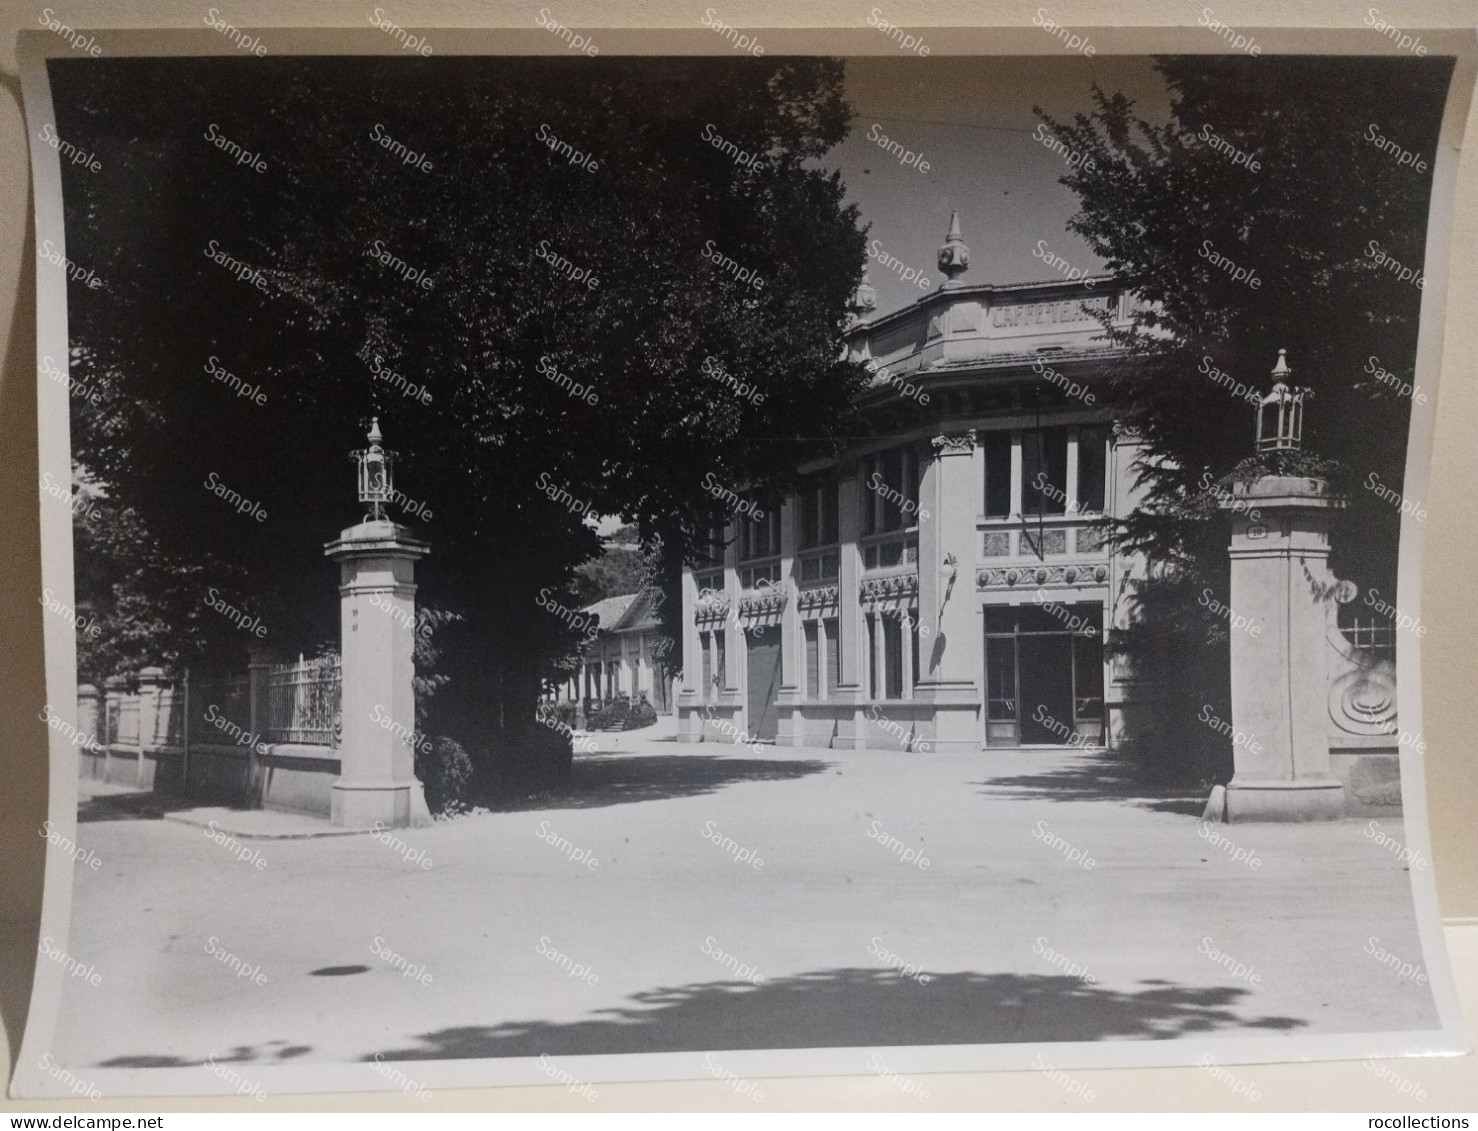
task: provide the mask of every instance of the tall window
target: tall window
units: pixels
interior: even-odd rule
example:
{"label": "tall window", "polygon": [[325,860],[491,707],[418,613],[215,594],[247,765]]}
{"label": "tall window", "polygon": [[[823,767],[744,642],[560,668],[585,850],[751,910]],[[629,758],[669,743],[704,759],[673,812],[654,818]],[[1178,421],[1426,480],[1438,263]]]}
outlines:
{"label": "tall window", "polygon": [[724,630],[700,631],[701,665],[702,678],[699,693],[701,701],[711,702],[716,700],[723,686],[725,657]]}
{"label": "tall window", "polygon": [[706,552],[700,564],[694,568],[695,585],[701,594],[704,589],[722,590],[724,586],[724,576],[723,572],[726,544],[726,527],[723,519],[717,519],[707,526]]}
{"label": "tall window", "polygon": [[764,507],[756,517],[739,519],[740,540],[739,557],[741,561],[749,561],[778,555],[780,551],[780,515],[778,507]]}
{"label": "tall window", "polygon": [[1011,434],[1007,431],[985,433],[981,443],[985,457],[984,513],[987,518],[1008,518],[1011,510]]}
{"label": "tall window", "polygon": [[1022,438],[1023,515],[1060,515],[1066,513],[1067,497],[1067,453],[1068,431],[1065,427],[1052,427],[1025,433]]}
{"label": "tall window", "polygon": [[1108,447],[1108,428],[1100,426],[1080,428],[1078,435],[1077,469],[1078,477],[1076,497],[1079,510],[1089,512],[1104,512],[1106,503],[1106,467]]}
{"label": "tall window", "polygon": [[761,507],[759,516],[739,520],[739,578],[741,589],[753,589],[765,582],[778,582],[780,578],[780,562],[772,559],[763,565],[746,565],[745,563],[777,558],[780,553],[780,509],[776,506]]}
{"label": "tall window", "polygon": [[839,542],[838,502],[838,483],[834,472],[813,479],[803,486],[798,498],[800,510],[800,548],[804,550],[833,545]]}
{"label": "tall window", "polygon": [[837,687],[839,661],[838,622],[834,617],[821,621],[813,620],[804,622],[806,670],[806,696],[811,699],[826,699],[833,695]]}
{"label": "tall window", "polygon": [[863,493],[864,497],[864,533],[871,534],[903,530],[918,525],[918,461],[916,449],[910,444],[873,455],[864,461]]}
{"label": "tall window", "polygon": [[913,654],[910,686],[916,685],[918,677],[918,641],[916,619],[911,611],[903,613],[889,612],[881,616],[867,618],[869,685],[873,699],[902,700],[904,691],[904,666],[903,647],[904,633],[912,634]]}

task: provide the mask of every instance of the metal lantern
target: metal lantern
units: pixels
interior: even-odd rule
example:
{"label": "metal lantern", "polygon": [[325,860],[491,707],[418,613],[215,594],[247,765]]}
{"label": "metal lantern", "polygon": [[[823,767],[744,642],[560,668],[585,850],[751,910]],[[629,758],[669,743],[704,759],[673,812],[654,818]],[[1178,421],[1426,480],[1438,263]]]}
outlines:
{"label": "metal lantern", "polygon": [[394,492],[393,485],[393,469],[395,454],[384,449],[381,445],[382,435],[378,426],[378,418],[374,416],[368,435],[369,447],[352,453],[358,465],[358,493],[360,502],[370,506],[371,511],[366,519],[370,521],[381,521],[385,519],[384,505],[392,500]]}
{"label": "metal lantern", "polygon": [[1261,399],[1258,410],[1256,445],[1258,451],[1299,451],[1301,446],[1304,401],[1313,397],[1312,389],[1290,387],[1285,380],[1293,374],[1286,360],[1286,350],[1280,348],[1277,362],[1272,372],[1275,382],[1269,394]]}

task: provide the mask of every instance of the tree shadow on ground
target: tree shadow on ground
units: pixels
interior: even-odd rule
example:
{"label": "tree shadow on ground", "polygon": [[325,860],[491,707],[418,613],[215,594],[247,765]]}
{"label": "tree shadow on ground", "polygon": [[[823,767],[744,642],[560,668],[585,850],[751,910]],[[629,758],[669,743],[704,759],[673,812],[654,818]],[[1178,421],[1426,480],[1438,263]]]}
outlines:
{"label": "tree shadow on ground", "polygon": [[1078,755],[1069,762],[1030,773],[997,776],[973,784],[984,787],[982,793],[986,796],[1017,800],[1062,802],[1077,801],[1120,801],[1153,811],[1199,816],[1204,810],[1209,790],[1197,785],[1163,784],[1147,781],[1136,763],[1107,752]]}
{"label": "tree shadow on ground", "polygon": [[574,760],[570,784],[525,798],[508,799],[489,807],[499,812],[568,808],[587,809],[636,802],[682,798],[710,794],[732,785],[754,782],[790,781],[828,770],[832,763],[811,759],[770,759],[691,754],[626,754],[615,752],[580,756]]}
{"label": "tree shadow on ground", "polygon": [[159,820],[169,813],[220,803],[180,794],[148,792],[102,794],[79,800],[77,819],[79,823],[89,823],[128,820]]}
{"label": "tree shadow on ground", "polygon": [[[282,1040],[274,1040],[259,1046],[237,1045],[226,1055],[214,1055],[208,1058],[217,1064],[257,1063],[262,1064],[287,1062],[312,1052],[311,1046],[291,1044]],[[207,1067],[207,1059],[189,1059],[176,1056],[139,1054],[115,1057],[98,1063],[97,1068],[148,1068]]]}
{"label": "tree shadow on ground", "polygon": [[838,968],[814,971],[753,986],[740,982],[701,983],[637,993],[628,1007],[598,1011],[598,1017],[572,1022],[533,1021],[486,1026],[461,1026],[420,1034],[418,1047],[382,1049],[385,1060],[488,1058],[738,1049],[1045,1042],[1123,1039],[1172,1039],[1215,1032],[1287,1032],[1308,1022],[1287,1016],[1243,1016],[1234,1008],[1248,990],[1224,986],[1192,987],[1154,979],[1138,982],[1143,989],[1127,992],[1106,989],[1072,977],[964,972],[934,975],[928,986],[881,969]]}

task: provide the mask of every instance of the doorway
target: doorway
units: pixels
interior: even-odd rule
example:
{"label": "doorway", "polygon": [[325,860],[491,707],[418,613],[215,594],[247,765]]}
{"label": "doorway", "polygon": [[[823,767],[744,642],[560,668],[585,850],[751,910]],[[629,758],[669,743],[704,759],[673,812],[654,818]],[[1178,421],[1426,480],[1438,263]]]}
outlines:
{"label": "doorway", "polygon": [[1017,638],[1017,652],[1020,687],[1020,740],[1022,744],[1057,744],[1065,742],[1075,733],[1073,720],[1072,663],[1073,637],[1065,633],[1022,635]]}
{"label": "doorway", "polygon": [[1047,603],[985,608],[986,745],[993,748],[1038,745],[1100,746],[1103,734],[1103,611],[1100,603]]}
{"label": "doorway", "polygon": [[746,630],[748,730],[750,739],[761,741],[774,741],[778,734],[778,717],[777,698],[781,675],[781,640],[780,625],[760,627]]}

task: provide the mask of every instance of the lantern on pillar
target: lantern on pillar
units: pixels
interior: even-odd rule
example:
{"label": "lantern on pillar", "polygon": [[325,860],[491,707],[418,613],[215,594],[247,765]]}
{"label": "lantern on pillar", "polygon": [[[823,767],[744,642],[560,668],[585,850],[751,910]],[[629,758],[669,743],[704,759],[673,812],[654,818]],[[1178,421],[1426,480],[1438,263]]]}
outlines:
{"label": "lantern on pillar", "polygon": [[358,494],[360,502],[371,506],[370,514],[366,516],[366,521],[385,521],[384,505],[393,499],[393,469],[395,454],[384,449],[381,445],[382,435],[378,426],[378,418],[374,416],[368,436],[369,447],[352,453],[358,465]]}
{"label": "lantern on pillar", "polygon": [[1286,350],[1280,348],[1278,359],[1272,374],[1276,380],[1269,394],[1261,399],[1258,409],[1256,447],[1259,452],[1274,451],[1299,451],[1301,447],[1304,401],[1313,397],[1312,389],[1290,387],[1286,380],[1293,374],[1286,360]]}

